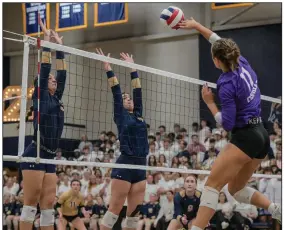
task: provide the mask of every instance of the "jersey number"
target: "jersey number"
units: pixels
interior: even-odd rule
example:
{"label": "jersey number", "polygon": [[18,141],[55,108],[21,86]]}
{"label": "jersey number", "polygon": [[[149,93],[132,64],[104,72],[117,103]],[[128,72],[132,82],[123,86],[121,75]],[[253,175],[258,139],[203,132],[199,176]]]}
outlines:
{"label": "jersey number", "polygon": [[70,207],[76,207],[76,202],[72,201],[70,203]]}
{"label": "jersey number", "polygon": [[254,88],[253,87],[254,83],[250,74],[247,70],[242,67],[242,71],[240,75],[240,76],[246,83],[250,91]]}

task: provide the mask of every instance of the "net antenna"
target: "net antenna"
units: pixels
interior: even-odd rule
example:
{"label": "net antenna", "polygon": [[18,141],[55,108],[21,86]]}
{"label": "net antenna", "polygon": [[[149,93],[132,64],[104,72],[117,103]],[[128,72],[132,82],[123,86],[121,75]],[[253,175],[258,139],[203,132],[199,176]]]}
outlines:
{"label": "net antenna", "polygon": [[41,160],[40,159],[40,70],[41,66],[40,59],[40,50],[41,46],[40,33],[40,24],[41,20],[40,13],[40,5],[38,5],[38,26],[37,49],[38,60],[37,65],[38,65],[37,72],[37,96],[38,94],[37,102],[38,106],[37,115],[37,161]]}

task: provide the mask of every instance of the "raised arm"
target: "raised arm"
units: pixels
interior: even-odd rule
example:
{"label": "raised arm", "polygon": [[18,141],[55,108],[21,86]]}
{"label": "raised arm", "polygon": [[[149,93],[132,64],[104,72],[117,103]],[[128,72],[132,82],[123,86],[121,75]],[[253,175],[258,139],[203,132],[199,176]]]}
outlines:
{"label": "raised arm", "polygon": [[[59,100],[61,100],[65,88],[66,78],[66,64],[64,52],[60,51],[56,51],[56,66],[57,74],[56,78],[57,82],[57,89],[55,93]],[[52,30],[51,31],[51,38],[58,44],[62,45],[63,43],[63,36],[61,37],[59,37],[58,33]]]}
{"label": "raised arm", "polygon": [[[133,94],[134,110],[134,114],[135,112],[138,116],[142,117],[143,110],[142,97],[142,92],[140,80],[136,69],[132,69],[131,72],[131,82],[133,90]],[[133,57],[127,53],[120,53],[121,59],[127,62],[134,63]]]}
{"label": "raised arm", "polygon": [[[33,96],[34,104],[34,111],[38,111],[38,107],[37,100],[40,95],[41,106],[40,110],[42,114],[46,114],[48,108],[45,102],[46,102],[49,96],[48,85],[49,77],[51,69],[51,52],[49,48],[44,47],[42,51],[41,58],[40,79],[35,78],[34,83],[35,88]],[[45,24],[43,24],[40,20],[40,25],[44,34],[44,40],[46,41],[50,41],[51,35],[51,31],[47,29]],[[39,82],[40,84],[40,94],[39,96],[37,88]],[[35,113],[35,118],[37,115],[37,113]]]}
{"label": "raised arm", "polygon": [[[114,119],[115,123],[119,124],[123,119],[125,110],[123,106],[123,101],[122,94],[118,79],[117,78],[112,70],[112,69],[109,63],[105,62],[104,63],[104,68],[106,72],[108,80],[109,85],[111,88],[113,96],[114,104]],[[96,49],[97,53],[104,56],[104,54],[102,50],[100,49]],[[111,54],[108,54],[108,58],[110,55]]]}
{"label": "raised arm", "polygon": [[218,35],[198,22],[196,22],[192,17],[189,19],[185,20],[178,24],[181,29],[193,29],[197,30],[201,34],[212,44],[216,41],[220,39],[221,39]]}

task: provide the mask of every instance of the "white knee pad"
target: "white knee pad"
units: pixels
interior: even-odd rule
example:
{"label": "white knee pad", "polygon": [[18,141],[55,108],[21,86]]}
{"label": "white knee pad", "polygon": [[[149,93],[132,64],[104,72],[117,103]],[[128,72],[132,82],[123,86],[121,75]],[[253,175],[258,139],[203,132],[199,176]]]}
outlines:
{"label": "white knee pad", "polygon": [[37,211],[37,208],[36,207],[28,206],[24,205],[22,211],[20,219],[20,221],[31,223],[33,223],[34,222]]}
{"label": "white knee pad", "polygon": [[200,202],[200,206],[202,206],[210,208],[214,210],[218,209],[217,208],[218,201],[219,197],[219,191],[216,190],[216,189],[206,186],[205,186],[203,191],[202,194]]}
{"label": "white knee pad", "polygon": [[233,197],[239,202],[242,203],[250,204],[251,203],[251,199],[253,195],[256,190],[252,188],[248,187],[246,187],[236,193]]}
{"label": "white knee pad", "polygon": [[103,218],[102,222],[102,226],[103,225],[107,227],[112,229],[114,225],[117,221],[118,217],[119,216],[114,214],[114,213],[107,211]]}
{"label": "white knee pad", "polygon": [[122,223],[122,228],[134,228],[136,229],[138,225],[139,217],[129,217],[127,215],[125,219]]}
{"label": "white knee pad", "polygon": [[45,226],[52,226],[54,225],[55,217],[54,219],[55,210],[53,209],[49,209],[45,210],[41,210],[40,221],[40,226],[44,227]]}

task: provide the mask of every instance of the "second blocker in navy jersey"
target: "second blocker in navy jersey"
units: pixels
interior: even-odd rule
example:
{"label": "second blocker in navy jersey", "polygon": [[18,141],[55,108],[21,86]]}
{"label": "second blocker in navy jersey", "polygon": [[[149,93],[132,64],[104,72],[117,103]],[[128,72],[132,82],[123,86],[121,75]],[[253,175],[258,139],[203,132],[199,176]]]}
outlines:
{"label": "second blocker in navy jersey", "polygon": [[239,67],[235,70],[230,72],[226,72],[221,75],[217,82],[217,89],[222,108],[222,124],[225,130],[229,131],[233,129],[234,127],[241,128],[247,125],[250,119],[255,117],[259,117],[261,112],[261,96],[260,91],[258,87],[258,82],[256,74],[248,62],[242,55],[239,59]]}
{"label": "second blocker in navy jersey", "polygon": [[142,102],[142,93],[140,84],[137,72],[132,72],[131,75],[133,89],[134,111],[130,112],[125,109],[123,105],[123,101],[121,89],[118,81],[112,70],[107,72],[107,74],[109,83],[111,87],[113,95],[114,103],[114,122],[116,123],[118,130],[120,145],[120,150],[122,155],[126,155],[138,157],[147,157],[149,150],[147,130],[147,126],[142,116],[142,109],[143,111]]}

